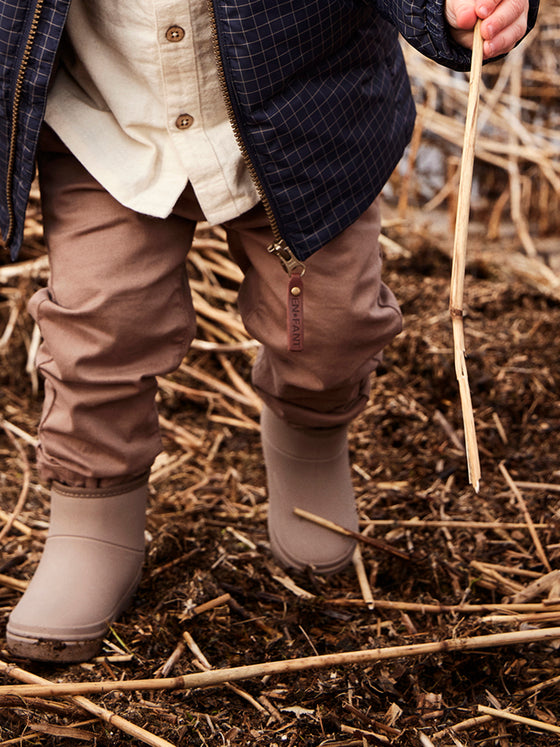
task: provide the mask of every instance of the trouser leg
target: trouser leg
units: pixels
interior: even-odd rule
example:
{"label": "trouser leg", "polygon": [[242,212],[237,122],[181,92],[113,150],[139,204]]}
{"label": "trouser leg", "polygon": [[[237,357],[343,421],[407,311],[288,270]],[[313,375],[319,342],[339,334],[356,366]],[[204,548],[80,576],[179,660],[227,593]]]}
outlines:
{"label": "trouser leg", "polygon": [[139,215],[122,207],[96,183],[48,128],[43,132],[39,159],[45,234],[51,265],[49,286],[35,294],[29,305],[44,337],[37,362],[45,378],[45,404],[39,430],[38,466],[42,478],[52,481],[50,527],[43,555],[29,587],[10,616],[7,628],[7,645],[17,655],[49,661],[76,661],[97,653],[110,623],[126,608],[139,581],[144,554],[145,505],[148,493],[148,470],[160,446],[155,402],[156,376],[177,367],[195,331],[194,313],[185,276],[185,255],[190,246],[198,213],[188,216],[191,199],[187,194],[182,217],[161,221]]}
{"label": "trouser leg", "polygon": [[383,349],[401,329],[401,315],[394,296],[381,279],[381,254],[378,240],[380,227],[379,207],[376,201],[354,224],[307,260],[304,281],[304,344],[302,352],[289,352],[287,348],[286,317],[287,276],[277,259],[265,250],[271,242],[271,234],[258,211],[253,211],[226,225],[231,252],[246,274],[239,295],[239,305],[245,325],[251,334],[263,344],[253,371],[253,383],[267,405],[279,416],[296,425],[315,427],[327,427],[349,423],[367,404],[370,388],[370,376],[380,362]]}
{"label": "trouser leg", "polygon": [[381,280],[381,260],[378,239],[380,224],[378,204],[373,204],[356,223],[307,261],[304,281],[304,350],[290,353],[287,347],[286,312],[288,278],[275,257],[265,251],[271,240],[270,230],[259,223],[258,210],[227,225],[230,248],[245,274],[238,301],[247,330],[263,343],[253,373],[253,381],[265,403],[261,419],[261,436],[268,483],[268,527],[271,549],[280,564],[301,570],[309,565],[322,574],[339,571],[350,562],[356,543],[351,537],[339,535],[295,516],[294,508],[307,510],[355,532],[358,522],[348,454],[347,425],[368,402],[370,376],[379,363],[383,347],[401,330],[401,316],[395,298]]}
{"label": "trouser leg", "polygon": [[125,481],[148,470],[161,445],[155,406],[156,377],[177,368],[195,332],[195,316],[186,278],[185,257],[192,240],[196,221],[174,215],[164,221],[135,213],[119,204],[98,184],[48,128],[43,132],[39,161],[45,236],[51,267],[49,286],[32,296],[29,309],[41,328],[43,340],[38,357],[38,366],[45,379],[45,401],[39,429],[38,468],[42,477],[75,486],[104,486]]}

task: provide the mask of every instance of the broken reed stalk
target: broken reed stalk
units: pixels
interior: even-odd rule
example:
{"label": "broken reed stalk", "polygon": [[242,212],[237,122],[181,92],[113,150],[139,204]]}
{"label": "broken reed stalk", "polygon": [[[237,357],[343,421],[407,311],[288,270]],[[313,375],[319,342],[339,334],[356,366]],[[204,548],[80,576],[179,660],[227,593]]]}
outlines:
{"label": "broken reed stalk", "polygon": [[0,418],[0,425],[16,450],[22,463],[23,479],[20,494],[13,511],[0,531],[0,542],[6,537],[10,531],[26,502],[31,480],[31,470],[27,456],[25,451],[21,445],[10,430],[4,425],[4,421]]}
{"label": "broken reed stalk", "polygon": [[457,208],[450,294],[450,312],[453,330],[455,370],[459,386],[465,436],[465,448],[470,482],[477,493],[479,489],[481,473],[473,411],[467,372],[463,320],[463,295],[472,180],[478,111],[480,83],[483,53],[479,19],[475,28],[463,147]]}
{"label": "broken reed stalk", "polygon": [[535,728],[552,732],[560,736],[560,727],[549,723],[521,716],[506,710],[496,709],[488,707],[482,705],[478,705],[478,711],[484,714],[499,718],[505,719],[526,725],[531,726]]}
{"label": "broken reed stalk", "polygon": [[[449,520],[424,520],[416,519],[404,520],[382,519],[368,519],[364,522],[366,526],[386,528],[408,528],[415,529],[434,528],[457,529],[479,529],[526,530],[530,528],[530,524],[521,522],[481,521]],[[533,523],[534,528],[553,529],[553,523]]]}
{"label": "broken reed stalk", "polygon": [[549,573],[552,572],[552,569],[534,526],[533,521],[523,497],[505,466],[504,462],[500,462],[499,468],[508,485],[515,497],[518,505],[528,525],[537,554],[542,563]]}
{"label": "broken reed stalk", "polygon": [[[93,715],[97,718],[138,740],[154,747],[174,747],[171,743],[117,715],[113,712],[94,703],[79,695],[68,696],[69,701],[79,708]],[[0,660],[0,672],[19,681],[35,685],[50,686],[50,681],[13,665],[8,664]]]}
{"label": "broken reed stalk", "polygon": [[55,683],[47,685],[28,685],[0,686],[0,695],[7,694],[29,697],[54,697],[68,695],[80,695],[118,691],[151,691],[199,688],[222,685],[226,683],[258,677],[287,674],[308,670],[331,668],[345,665],[370,664],[385,660],[423,656],[438,653],[463,652],[514,645],[521,645],[552,640],[560,638],[560,627],[537,629],[446,640],[434,642],[338,653],[267,662],[183,675],[170,678],[68,683]]}
{"label": "broken reed stalk", "polygon": [[343,527],[329,520],[300,508],[295,507],[293,511],[295,515],[331,530],[339,534],[351,537],[359,541],[370,545],[380,550],[388,553],[407,561],[419,560],[420,559],[380,539],[370,537],[366,535]]}

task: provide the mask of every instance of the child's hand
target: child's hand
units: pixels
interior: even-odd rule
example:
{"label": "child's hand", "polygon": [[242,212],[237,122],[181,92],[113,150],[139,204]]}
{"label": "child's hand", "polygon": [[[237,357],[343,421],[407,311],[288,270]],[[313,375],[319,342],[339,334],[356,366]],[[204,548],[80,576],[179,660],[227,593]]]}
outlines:
{"label": "child's hand", "polygon": [[490,58],[503,54],[511,50],[527,31],[528,0],[446,0],[446,18],[451,27],[452,36],[456,42],[468,48],[472,48],[473,29],[478,18],[483,19],[481,26],[481,32],[484,42],[483,48],[484,58]]}

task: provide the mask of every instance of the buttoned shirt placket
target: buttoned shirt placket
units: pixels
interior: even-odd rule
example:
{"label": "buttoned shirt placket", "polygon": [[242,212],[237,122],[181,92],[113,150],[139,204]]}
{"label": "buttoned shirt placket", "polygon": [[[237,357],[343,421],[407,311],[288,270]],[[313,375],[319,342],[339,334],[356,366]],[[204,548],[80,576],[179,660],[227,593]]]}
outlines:
{"label": "buttoned shirt placket", "polygon": [[122,203],[140,212],[162,217],[169,214],[188,180],[192,184],[207,220],[215,224],[237,216],[257,203],[258,197],[232,132],[218,81],[205,0],[143,0],[133,3],[121,0],[117,11],[111,0],[74,0],[68,20],[68,34],[73,50],[66,55],[49,97],[46,119],[98,181]]}

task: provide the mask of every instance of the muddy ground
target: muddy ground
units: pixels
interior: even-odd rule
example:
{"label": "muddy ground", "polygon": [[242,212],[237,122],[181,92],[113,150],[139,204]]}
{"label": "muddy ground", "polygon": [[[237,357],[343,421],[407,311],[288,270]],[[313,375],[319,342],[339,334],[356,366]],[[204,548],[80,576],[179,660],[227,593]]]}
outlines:
{"label": "muddy ground", "polygon": [[[364,533],[388,542],[400,555],[361,544],[364,568],[375,602],[368,604],[354,567],[333,578],[283,572],[275,566],[267,546],[265,482],[256,408],[231,368],[247,383],[255,349],[193,349],[182,369],[162,382],[160,400],[165,452],[154,473],[148,519],[148,548],[145,575],[132,607],[113,627],[101,659],[67,668],[12,661],[0,642],[0,661],[59,682],[152,678],[200,671],[202,655],[214,669],[303,657],[556,626],[559,591],[554,585],[527,597],[536,607],[532,617],[515,617],[511,609],[497,621],[494,606],[509,601],[559,564],[560,465],[558,460],[560,417],[558,359],[560,304],[499,259],[521,250],[514,237],[491,245],[475,240],[467,270],[465,323],[469,370],[483,472],[479,495],[469,486],[462,440],[462,420],[454,369],[448,303],[450,268],[448,230],[434,232],[431,217],[421,215],[385,231],[396,244],[388,246],[384,277],[398,296],[405,316],[405,330],[387,350],[385,361],[373,383],[370,405],[350,430],[353,476]],[[554,643],[539,642],[460,653],[448,651],[378,662],[255,677],[232,686],[90,695],[90,699],[172,745],[400,745],[553,745],[559,737],[543,727],[559,724],[558,683],[547,681],[559,674],[560,653]],[[7,425],[0,432],[0,507],[8,514],[16,507],[25,475],[31,480],[19,521],[2,540],[0,573],[16,582],[29,580],[38,559],[48,518],[47,491],[34,473],[32,444],[42,397],[26,367],[33,326],[22,308],[0,363],[0,406]],[[22,699],[0,695],[0,744],[49,745],[87,743],[112,746],[142,743],[119,728],[95,719],[67,701]],[[1,299],[3,329],[17,293],[21,304],[45,276],[6,282]],[[499,709],[540,722],[531,726],[491,716],[477,723],[479,705]],[[0,587],[0,629],[21,592],[5,581]],[[225,344],[207,318],[201,322],[198,339]],[[370,524],[371,520],[394,522],[416,519],[418,527]],[[40,239],[30,243],[24,260],[41,256]],[[191,274],[204,282],[204,262],[198,261]],[[234,293],[235,281],[220,279],[224,288]],[[178,646],[176,663],[161,670]],[[220,305],[235,318],[234,306],[228,301]],[[547,526],[529,532],[527,521]],[[437,610],[437,604],[461,607]],[[0,683],[16,683],[6,674]],[[508,521],[522,526],[503,529]],[[434,521],[462,524],[427,525]]]}

